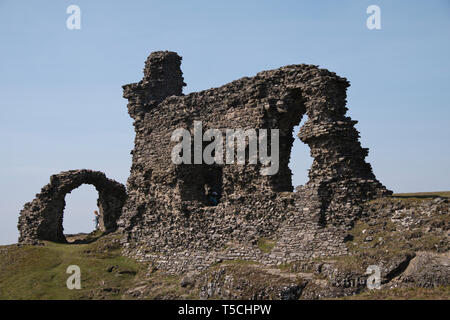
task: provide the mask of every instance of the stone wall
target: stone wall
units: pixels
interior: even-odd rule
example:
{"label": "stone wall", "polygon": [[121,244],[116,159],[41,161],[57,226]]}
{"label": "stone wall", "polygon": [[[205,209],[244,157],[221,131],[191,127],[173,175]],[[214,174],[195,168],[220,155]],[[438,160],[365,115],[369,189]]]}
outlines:
{"label": "stone wall", "polygon": [[[277,264],[315,256],[346,254],[344,240],[348,229],[361,212],[360,202],[392,193],[375,178],[370,165],[364,160],[369,151],[361,147],[354,121],[346,116],[346,89],[349,85],[348,81],[329,71],[310,65],[292,65],[259,73],[253,77],[245,77],[220,87],[184,95],[181,90],[184,85],[181,69],[181,58],[175,52],[153,52],[146,61],[143,78],[140,82],[123,86],[124,96],[128,101],[128,112],[133,119],[136,134],[131,171],[127,186],[128,195],[119,224],[124,235],[123,244],[128,253],[143,260],[151,260],[161,267],[176,272],[203,268],[220,260],[237,258]],[[170,138],[174,130],[182,127],[193,133],[195,121],[202,121],[203,128],[234,129],[280,129],[280,167],[277,175],[261,175],[262,165],[216,164],[174,164],[171,160],[171,151],[175,144]],[[308,183],[293,192],[289,162],[293,142],[292,131],[305,114],[309,118],[299,131],[299,138],[310,147],[313,160]],[[216,206],[208,206],[205,191],[208,187],[220,189],[220,203]],[[262,252],[256,243],[262,238],[271,239],[276,244],[269,254]]]}
{"label": "stone wall", "polygon": [[[355,121],[346,116],[346,89],[349,85],[348,81],[332,72],[310,65],[290,65],[274,70],[260,72],[255,77],[245,77],[220,87],[184,95],[181,88],[185,85],[180,67],[182,59],[175,52],[161,51],[150,54],[145,64],[143,79],[139,82],[123,86],[124,96],[128,101],[128,112],[133,119],[136,134],[131,171],[127,184],[127,194],[123,185],[107,178],[103,173],[86,170],[73,170],[54,175],[33,201],[25,205],[19,219],[20,243],[35,243],[40,240],[65,241],[62,224],[65,194],[84,183],[92,184],[98,189],[102,231],[111,232],[119,226],[123,235],[122,244],[126,253],[139,259],[153,261],[155,265],[170,272],[178,273],[190,270],[202,270],[215,263],[229,259],[255,260],[268,265],[279,264],[305,259],[346,254],[345,242],[348,230],[361,213],[361,203],[367,200],[391,194],[375,177],[370,165],[364,160],[369,151],[361,147]],[[261,174],[267,167],[259,162],[242,164],[173,164],[171,157],[173,148],[177,142],[170,138],[176,129],[184,128],[193,134],[195,121],[202,121],[203,132],[211,128],[218,129],[225,135],[227,129],[279,129],[279,171],[273,175]],[[310,147],[313,163],[310,170],[308,183],[293,190],[289,165],[291,148],[294,141],[292,131],[305,115],[309,118],[299,131],[298,137]],[[219,204],[214,206],[207,202],[206,190],[216,189],[220,195]],[[259,245],[262,239],[273,245],[267,250]],[[248,154],[250,146],[248,141],[245,149]]]}
{"label": "stone wall", "polygon": [[99,228],[105,232],[111,232],[117,230],[117,221],[121,213],[122,207],[126,198],[126,191],[123,185],[113,180],[107,178],[104,173],[88,170],[72,170],[50,176],[50,183],[43,187],[34,200],[25,204],[23,209],[20,213],[18,228],[20,232],[19,243],[35,244],[42,240],[46,240],[58,242],[64,242],[66,241],[63,231],[63,213],[65,205],[65,195],[83,184],[92,184],[97,190],[99,195],[97,203],[100,215]]}

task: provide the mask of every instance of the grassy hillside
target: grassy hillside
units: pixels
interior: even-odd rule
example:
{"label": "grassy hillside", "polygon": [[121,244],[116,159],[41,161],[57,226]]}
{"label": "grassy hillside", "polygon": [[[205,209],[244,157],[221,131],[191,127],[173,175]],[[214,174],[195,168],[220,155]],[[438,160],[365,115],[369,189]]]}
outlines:
{"label": "grassy hillside", "polygon": [[[64,244],[45,242],[45,246],[20,246],[14,245],[0,246],[0,300],[17,299],[136,299],[136,293],[145,287],[145,299],[198,299],[198,291],[180,286],[181,277],[164,274],[146,263],[141,263],[121,255],[119,236],[113,234],[101,237],[92,233],[91,235],[73,236],[74,243]],[[81,290],[69,290],[65,284],[71,274],[66,274],[67,266],[76,265],[80,267],[81,273]],[[87,241],[91,243],[77,243]]]}
{"label": "grassy hillside", "polygon": [[[363,274],[367,265],[382,263],[388,267],[397,260],[418,252],[433,252],[437,254],[449,251],[448,236],[450,222],[448,212],[448,202],[438,198],[450,198],[450,192],[430,192],[426,193],[395,194],[392,198],[375,200],[367,203],[367,210],[374,210],[372,214],[359,220],[349,234],[352,238],[347,243],[351,255],[338,257],[327,257],[317,260],[270,267],[249,261],[225,261],[193,277],[168,275],[146,263],[141,263],[121,255],[119,236],[114,234],[101,237],[97,234],[72,236],[67,239],[75,242],[68,244],[45,242],[45,246],[0,246],[0,299],[198,299],[213,279],[216,285],[229,292],[231,297],[249,298],[257,294],[276,295],[277,284],[308,283],[300,299],[343,297],[342,293],[337,295],[329,294],[333,279],[345,279]],[[431,288],[422,287],[384,288],[380,290],[364,290],[343,299],[450,299],[450,285]],[[65,286],[69,275],[66,271],[69,265],[78,265],[81,270],[81,290],[70,290]],[[264,252],[269,252],[274,248],[275,241],[261,238],[256,245]],[[398,213],[392,216],[391,207],[397,208]],[[252,288],[249,293],[242,289]],[[399,276],[393,275],[393,281]],[[317,272],[317,265],[321,266]]]}
{"label": "grassy hillside", "polygon": [[406,198],[427,199],[431,199],[439,197],[446,198],[450,198],[450,191],[440,191],[436,192],[429,192],[409,193],[397,193],[393,194],[393,197],[398,198]]}
{"label": "grassy hillside", "polygon": [[440,287],[436,288],[399,288],[389,289],[375,290],[365,291],[362,293],[351,296],[340,298],[342,300],[448,300],[450,297],[450,287]]}
{"label": "grassy hillside", "polygon": [[[121,256],[117,241],[109,237],[89,244],[60,244],[48,242],[43,246],[28,246],[20,247],[13,245],[0,247],[0,299],[77,299],[100,298],[117,299],[123,294],[124,288],[127,288],[137,274],[143,270],[145,266],[125,257]],[[70,274],[65,273],[68,265],[78,265],[81,270],[81,290],[69,290],[66,286],[66,281]]]}

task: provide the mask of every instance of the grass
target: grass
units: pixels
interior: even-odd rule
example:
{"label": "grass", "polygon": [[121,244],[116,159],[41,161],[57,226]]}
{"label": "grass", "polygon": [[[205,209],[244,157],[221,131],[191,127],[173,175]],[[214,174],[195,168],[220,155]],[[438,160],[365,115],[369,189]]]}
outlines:
{"label": "grass", "polygon": [[263,252],[266,253],[270,253],[271,251],[275,246],[276,242],[272,240],[265,238],[259,238],[257,244],[258,248]]}
{"label": "grass", "polygon": [[253,261],[238,260],[229,260],[206,270],[202,272],[202,276],[203,280],[202,285],[204,286],[208,283],[214,283],[216,287],[220,287],[222,289],[215,292],[209,299],[258,299],[279,299],[280,289],[295,285],[305,286],[303,278],[297,277],[293,279],[276,274],[270,273],[264,266]]}
{"label": "grass", "polygon": [[438,191],[434,192],[427,192],[405,193],[394,193],[391,197],[385,198],[380,198],[367,201],[370,203],[381,203],[385,201],[388,199],[401,200],[405,202],[406,203],[411,203],[409,202],[415,203],[428,200],[432,200],[439,197],[441,198],[445,198],[450,199],[450,191]]}
{"label": "grass", "polygon": [[[121,255],[118,248],[111,248],[111,237],[106,237],[96,242],[89,244],[62,244],[46,242],[44,246],[27,246],[21,247],[13,246],[0,246],[0,299],[119,299],[127,287],[133,282],[136,275],[144,269],[144,265],[138,263]],[[66,286],[67,278],[71,275],[66,273],[68,265],[76,265],[80,267],[81,273],[81,290],[69,290]]]}
{"label": "grass", "polygon": [[285,263],[281,264],[277,266],[276,267],[282,272],[291,272],[292,267],[292,263]]}
{"label": "grass", "polygon": [[430,289],[424,288],[399,288],[375,290],[368,290],[356,295],[344,297],[339,299],[346,300],[446,300],[450,299],[450,286],[445,287],[431,288]]}
{"label": "grass", "polygon": [[[142,296],[138,298],[149,299],[155,299],[159,300],[164,299],[180,299],[193,300],[199,298],[199,293],[197,288],[194,288],[190,285],[183,287],[181,285],[182,276],[165,274],[159,270],[151,274],[141,277],[135,286],[139,287],[143,287]],[[124,297],[126,299],[136,299],[127,293]]]}
{"label": "grass", "polygon": [[403,198],[408,199],[406,198],[421,199],[431,199],[439,197],[448,198],[450,198],[450,191],[440,191],[436,192],[428,192],[408,193],[396,193],[392,195],[392,197],[397,198]]}
{"label": "grass", "polygon": [[[5,299],[120,299],[124,298],[167,299],[199,299],[199,289],[193,286],[181,287],[182,276],[167,275],[159,269],[149,274],[149,265],[122,256],[117,235],[112,234],[104,236],[93,233],[80,238],[78,234],[67,238],[76,242],[69,244],[46,242],[44,246],[0,246],[0,300]],[[436,251],[440,243],[446,239],[446,235],[441,230],[450,223],[449,214],[434,214],[422,217],[426,223],[419,228],[409,229],[398,229],[398,225],[387,216],[374,217],[369,220],[360,219],[349,232],[352,237],[347,243],[350,255],[320,259],[320,261],[331,263],[343,271],[365,272],[364,267],[405,254],[417,251]],[[266,273],[258,262],[237,259],[223,261],[205,271],[205,275],[219,268],[225,268],[235,279],[236,283],[246,283],[240,294],[244,298],[250,298],[254,292],[263,292],[268,286],[276,287],[286,279]],[[399,288],[387,290],[371,290],[343,299],[450,299],[450,287],[432,289],[416,288]],[[450,197],[450,192],[437,192],[394,194],[392,199],[380,199],[375,201],[395,201],[409,206],[426,199],[432,199],[438,197]],[[68,290],[65,284],[69,276],[66,272],[68,265],[78,265],[81,270],[81,290]],[[270,253],[277,241],[266,238],[260,238],[256,244],[263,253]],[[295,262],[277,266],[282,272],[295,272]],[[424,226],[431,226],[438,231],[424,232]],[[364,241],[368,235],[373,237],[373,241]],[[141,293],[132,295],[141,289]]]}
{"label": "grass", "polygon": [[[67,237],[77,242],[70,244],[60,244],[46,241],[44,246],[0,246],[0,300],[18,299],[22,300],[49,300],[106,299],[110,300],[121,299],[198,299],[198,291],[194,288],[184,288],[180,286],[181,277],[165,274],[161,271],[149,272],[151,266],[146,263],[140,263],[121,254],[117,235],[102,236],[91,234],[92,235]],[[66,285],[66,281],[72,275],[66,273],[67,267],[74,264],[81,268],[81,290],[69,290]],[[135,296],[127,291],[138,291],[142,287],[143,293]]]}

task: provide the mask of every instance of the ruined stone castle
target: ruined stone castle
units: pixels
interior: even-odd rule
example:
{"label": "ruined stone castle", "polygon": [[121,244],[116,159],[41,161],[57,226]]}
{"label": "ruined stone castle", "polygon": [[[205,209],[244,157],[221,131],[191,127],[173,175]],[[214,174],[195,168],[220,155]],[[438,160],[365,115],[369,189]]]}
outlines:
{"label": "ruined stone castle", "polygon": [[[62,226],[65,194],[84,183],[93,184],[99,192],[99,206],[101,217],[101,228],[106,232],[118,231],[122,236],[122,243],[125,253],[141,260],[152,261],[159,267],[170,272],[182,272],[194,269],[200,270],[218,262],[229,259],[255,260],[265,264],[278,264],[315,257],[347,254],[345,243],[348,229],[361,213],[361,202],[391,194],[375,177],[370,166],[365,160],[369,150],[361,147],[355,121],[346,116],[346,92],[349,82],[330,71],[311,65],[290,65],[274,70],[260,72],[255,77],[244,77],[220,87],[183,95],[182,90],[184,83],[181,68],[181,57],[173,52],[161,51],[150,54],[145,64],[143,80],[123,86],[124,96],[128,101],[128,113],[133,118],[136,136],[131,170],[126,189],[117,182],[107,179],[102,173],[85,170],[68,171],[52,176],[50,183],[21,211],[19,226],[21,243],[37,243],[41,240],[65,241]],[[261,129],[279,129],[279,171],[274,175],[260,174],[263,164],[174,164],[171,160],[171,151],[176,143],[171,138],[173,131],[181,127],[193,132],[194,121],[202,121],[204,128]],[[307,119],[297,136],[309,146],[313,160],[307,183],[293,191],[289,161],[294,138],[291,133],[306,115]],[[215,188],[220,195],[218,205],[208,203],[205,190]],[[257,246],[260,239],[270,239],[274,244],[269,252],[264,252]]]}

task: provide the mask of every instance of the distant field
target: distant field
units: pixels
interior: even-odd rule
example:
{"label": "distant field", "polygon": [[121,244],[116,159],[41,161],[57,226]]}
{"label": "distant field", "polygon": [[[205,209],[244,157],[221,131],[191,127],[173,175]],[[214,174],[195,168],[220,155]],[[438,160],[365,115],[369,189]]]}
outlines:
{"label": "distant field", "polygon": [[393,197],[404,198],[432,198],[441,197],[450,198],[450,191],[437,191],[435,192],[429,192],[409,193],[395,193],[394,192]]}

